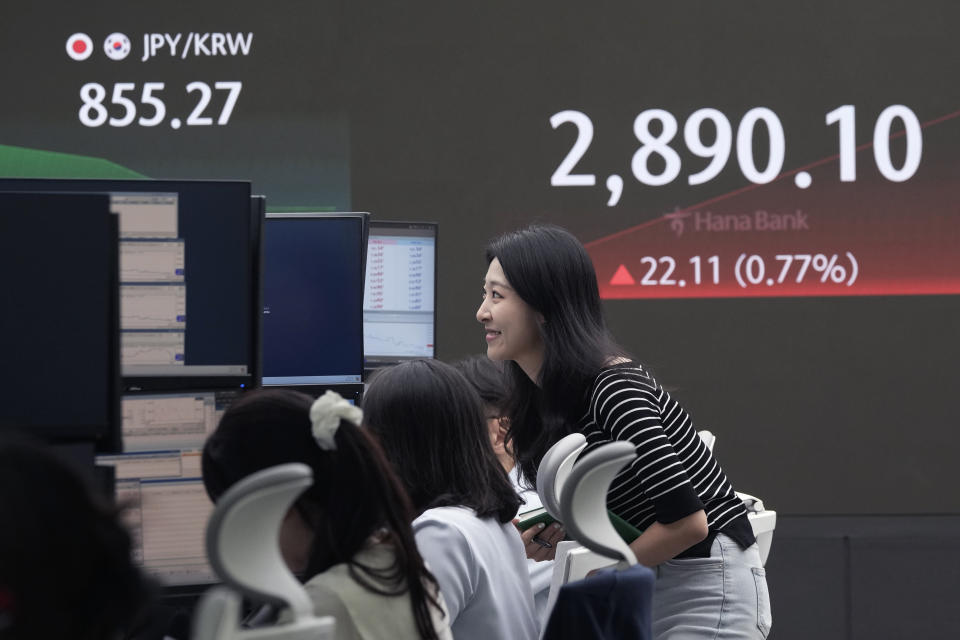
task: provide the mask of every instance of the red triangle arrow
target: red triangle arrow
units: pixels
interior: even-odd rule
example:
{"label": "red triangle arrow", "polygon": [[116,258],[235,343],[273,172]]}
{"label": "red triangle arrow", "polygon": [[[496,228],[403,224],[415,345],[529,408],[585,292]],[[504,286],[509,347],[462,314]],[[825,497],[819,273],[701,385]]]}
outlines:
{"label": "red triangle arrow", "polygon": [[633,277],[627,269],[624,264],[621,264],[611,279],[609,283],[611,286],[634,285],[635,281]]}

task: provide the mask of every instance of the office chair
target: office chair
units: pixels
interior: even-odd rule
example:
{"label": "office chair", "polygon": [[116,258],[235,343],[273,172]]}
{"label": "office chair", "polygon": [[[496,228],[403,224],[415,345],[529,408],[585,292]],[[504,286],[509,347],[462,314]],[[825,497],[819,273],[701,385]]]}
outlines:
{"label": "office chair", "polygon": [[[773,535],[776,525],[777,513],[773,510],[767,510],[761,500],[749,494],[737,492],[738,497],[743,501],[747,509],[749,520],[759,548],[762,566],[765,565],[771,549]],[[716,442],[716,436],[708,430],[700,430],[698,434],[712,453]]]}
{"label": "office chair", "polygon": [[[586,445],[586,438],[578,432],[566,436],[553,445],[545,454],[538,468],[537,479],[537,492],[545,510],[557,520],[562,522],[560,507],[560,497],[565,482],[568,477],[577,457]],[[598,555],[573,540],[566,540],[558,543],[548,596],[544,616],[548,618],[558,596],[560,588],[569,581],[585,577],[589,571],[610,565],[609,559]]]}
{"label": "office chair", "polygon": [[610,520],[606,504],[610,485],[617,473],[637,456],[633,443],[617,441],[605,444],[582,458],[573,468],[565,482],[560,498],[560,509],[562,520],[571,536],[581,544],[596,553],[618,561],[618,565],[622,568],[636,564],[637,560],[632,550],[617,532]]}
{"label": "office chair", "polygon": [[[631,443],[609,443],[574,464],[578,455],[586,445],[584,436],[578,433],[569,435],[557,442],[545,455],[538,470],[537,485],[540,496],[548,512],[562,522],[573,539],[558,543],[545,614],[550,615],[563,585],[583,579],[593,571],[617,565],[618,559],[633,565],[636,561],[629,548],[612,527],[606,507],[606,494],[613,477],[628,460],[624,455],[629,449],[630,459],[636,455]],[[564,503],[568,494],[571,505],[578,505],[571,511],[565,511]],[[617,541],[608,541],[606,537],[609,533],[607,526]],[[615,461],[609,457],[612,450],[619,454]],[[580,506],[590,501],[594,503],[586,507]],[[610,555],[610,549],[615,549],[614,556]],[[611,450],[611,445],[621,445]],[[580,466],[586,460],[587,466]]]}
{"label": "office chair", "polygon": [[763,503],[760,499],[745,493],[737,492],[738,497],[743,501],[747,509],[749,521],[758,544],[762,566],[764,566],[770,553],[774,531],[776,526],[777,516],[776,511],[766,509]]}
{"label": "office chair", "polygon": [[560,496],[564,485],[580,452],[586,447],[586,438],[580,433],[574,433],[564,437],[552,446],[543,457],[538,468],[537,479],[537,492],[546,511],[556,519],[562,521],[560,506]]}
{"label": "office chair", "polygon": [[[234,485],[219,500],[208,522],[206,539],[208,556],[212,567],[226,585],[209,590],[198,605],[192,636],[194,640],[332,640],[335,622],[332,617],[315,617],[309,596],[285,564],[280,551],[278,539],[281,523],[294,501],[312,482],[312,472],[306,465],[294,463],[272,467],[253,474]],[[274,625],[251,629],[240,628],[240,596],[246,596],[255,602],[286,606],[291,614],[291,620]]]}
{"label": "office chair", "polygon": [[[567,530],[579,544],[562,555],[558,547],[554,578],[563,578],[560,584],[552,585],[548,603],[549,619],[543,634],[544,640],[588,639],[647,639],[651,638],[652,598],[655,578],[651,570],[638,564],[634,553],[612,524],[605,504],[611,482],[620,470],[636,458],[635,448],[630,442],[611,442],[582,457],[573,467],[560,492],[560,513]],[[613,569],[589,576],[594,570]]]}

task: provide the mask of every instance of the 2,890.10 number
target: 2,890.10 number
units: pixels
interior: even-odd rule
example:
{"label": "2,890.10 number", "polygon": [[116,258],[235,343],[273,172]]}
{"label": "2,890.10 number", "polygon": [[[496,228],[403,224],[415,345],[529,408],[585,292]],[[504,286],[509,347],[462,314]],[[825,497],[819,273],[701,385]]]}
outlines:
{"label": "2,890.10 number", "polygon": [[[779,117],[768,107],[755,107],[745,113],[735,130],[728,117],[717,109],[704,108],[694,111],[684,122],[682,128],[683,145],[690,154],[709,161],[704,167],[686,176],[686,182],[692,186],[704,184],[717,177],[725,169],[734,150],[740,171],[745,179],[754,184],[768,184],[781,175],[786,156],[786,133]],[[656,187],[672,184],[683,172],[680,148],[675,142],[681,128],[677,117],[664,109],[654,108],[638,113],[633,124],[634,135],[640,144],[631,157],[630,169],[640,184]],[[872,147],[877,170],[890,182],[904,182],[913,177],[921,163],[923,144],[922,126],[914,112],[906,105],[890,105],[881,112],[875,121]],[[549,121],[554,130],[568,123],[576,126],[577,138],[550,178],[551,187],[595,186],[597,176],[592,173],[575,173],[576,167],[588,152],[594,136],[594,123],[587,114],[573,109],[553,113]],[[856,144],[855,140],[856,110],[855,105],[842,105],[824,115],[825,125],[839,125],[840,182],[856,181]],[[902,122],[906,151],[900,167],[894,165],[889,140],[902,134],[893,130],[896,122]],[[754,138],[761,127],[768,142],[765,166],[759,167],[754,155]],[[618,173],[611,173],[606,184],[611,196],[607,206],[616,205],[623,190],[623,180]],[[808,188],[810,183],[808,177],[797,182],[799,188]],[[705,128],[709,131],[705,141],[703,133]]]}

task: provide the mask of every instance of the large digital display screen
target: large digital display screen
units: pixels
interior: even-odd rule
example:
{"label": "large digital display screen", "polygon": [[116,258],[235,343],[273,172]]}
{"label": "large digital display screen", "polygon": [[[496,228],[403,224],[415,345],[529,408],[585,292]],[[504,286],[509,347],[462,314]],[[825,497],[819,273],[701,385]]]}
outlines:
{"label": "large digital display screen", "polygon": [[953,400],[960,320],[960,210],[956,207],[960,168],[960,87],[945,80],[960,71],[952,27],[960,22],[960,7],[951,2],[725,3],[686,1],[597,7],[571,3],[532,3],[418,11],[384,10],[363,31],[378,53],[360,58],[353,72],[362,78],[351,109],[352,177],[356,205],[380,215],[438,220],[444,231],[440,242],[438,340],[442,360],[485,349],[475,316],[486,240],[534,221],[562,225],[584,242],[596,266],[607,319],[614,335],[690,412],[697,426],[717,433],[717,456],[737,489],[756,494],[782,514],[958,513],[960,497],[951,491],[960,409]]}
{"label": "large digital display screen", "polygon": [[784,514],[959,513],[960,494],[953,490],[953,454],[960,446],[960,406],[953,402],[960,321],[960,116],[956,33],[960,4],[946,0],[778,3],[685,1],[594,6],[570,1],[377,6],[331,0],[293,3],[214,2],[141,6],[113,1],[90,7],[64,5],[38,18],[35,4],[5,7],[0,42],[5,100],[0,101],[0,172],[4,175],[250,179],[271,210],[369,210],[375,220],[430,220],[439,223],[435,356],[448,361],[485,349],[476,314],[487,239],[535,221],[562,225],[583,240],[594,262],[612,333],[688,408],[698,426],[718,434],[717,455],[734,484]]}

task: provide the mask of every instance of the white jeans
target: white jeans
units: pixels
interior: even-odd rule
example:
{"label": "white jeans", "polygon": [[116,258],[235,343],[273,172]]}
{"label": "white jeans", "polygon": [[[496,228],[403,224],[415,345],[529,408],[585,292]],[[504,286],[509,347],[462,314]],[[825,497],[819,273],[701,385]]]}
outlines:
{"label": "white jeans", "polygon": [[656,640],[709,639],[713,640],[740,639],[766,639],[772,623],[772,616],[764,569],[761,564],[758,548],[756,544],[744,550],[733,540],[723,534],[718,534],[713,543],[710,557],[681,559],[668,561],[655,568],[657,578],[653,600],[653,633]]}

